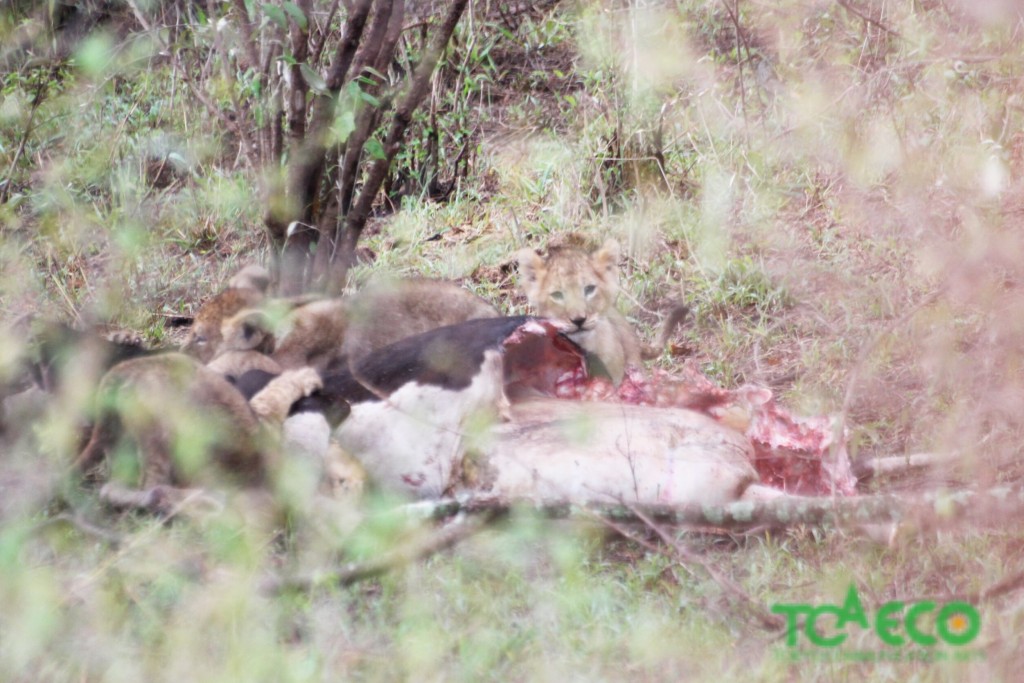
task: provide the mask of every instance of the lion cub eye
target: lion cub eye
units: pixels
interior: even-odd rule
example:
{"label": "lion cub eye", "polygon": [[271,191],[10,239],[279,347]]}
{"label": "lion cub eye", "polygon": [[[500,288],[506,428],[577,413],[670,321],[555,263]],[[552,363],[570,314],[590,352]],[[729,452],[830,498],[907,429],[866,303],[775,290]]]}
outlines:
{"label": "lion cub eye", "polygon": [[591,284],[584,287],[584,293],[587,298],[591,297],[595,294],[596,290],[596,286]]}
{"label": "lion cub eye", "polygon": [[559,302],[563,301],[564,297],[563,293],[560,291],[555,291],[550,294],[551,299]]}

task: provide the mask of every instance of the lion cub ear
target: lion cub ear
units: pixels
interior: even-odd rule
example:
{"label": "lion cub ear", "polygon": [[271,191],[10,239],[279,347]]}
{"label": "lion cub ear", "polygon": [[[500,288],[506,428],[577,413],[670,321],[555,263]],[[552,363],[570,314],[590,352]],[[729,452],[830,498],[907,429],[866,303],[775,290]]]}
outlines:
{"label": "lion cub ear", "polygon": [[274,345],[273,322],[264,310],[246,309],[227,319],[222,323],[221,330],[223,339],[222,350],[255,350],[265,353],[272,351]]}
{"label": "lion cub ear", "polygon": [[617,269],[621,251],[618,241],[613,238],[609,238],[604,243],[597,251],[593,252],[591,259],[597,269],[609,272],[616,271]]}
{"label": "lion cub ear", "polygon": [[524,283],[534,285],[542,278],[545,271],[545,261],[533,249],[527,248],[517,251],[517,260],[519,273]]}
{"label": "lion cub ear", "polygon": [[265,268],[254,263],[243,268],[228,281],[228,288],[237,289],[251,289],[263,294],[267,293],[270,283],[271,277],[269,271]]}

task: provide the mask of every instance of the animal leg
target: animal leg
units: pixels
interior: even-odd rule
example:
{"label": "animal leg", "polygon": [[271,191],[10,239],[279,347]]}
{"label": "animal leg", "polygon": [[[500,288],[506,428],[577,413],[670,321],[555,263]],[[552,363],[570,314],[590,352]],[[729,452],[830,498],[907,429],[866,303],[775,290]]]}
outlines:
{"label": "animal leg", "polygon": [[119,509],[139,510],[162,516],[180,512],[195,516],[204,516],[218,514],[223,511],[225,505],[224,501],[202,489],[192,489],[161,485],[140,489],[128,487],[114,482],[109,482],[100,489],[100,499],[109,506]]}
{"label": "animal leg", "polygon": [[261,420],[278,426],[282,425],[287,417],[292,404],[299,399],[312,393],[322,387],[322,379],[315,369],[309,367],[284,372],[270,382],[250,400],[250,406]]}
{"label": "animal leg", "polygon": [[76,476],[89,477],[92,470],[96,469],[105,459],[117,436],[120,431],[120,421],[113,411],[104,411],[95,422],[88,442],[72,465],[71,473]]}

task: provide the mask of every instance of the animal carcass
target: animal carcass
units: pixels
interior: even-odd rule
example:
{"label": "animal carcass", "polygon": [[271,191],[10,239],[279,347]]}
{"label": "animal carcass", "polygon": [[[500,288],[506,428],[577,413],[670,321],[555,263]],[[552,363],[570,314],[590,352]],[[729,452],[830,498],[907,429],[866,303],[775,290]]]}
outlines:
{"label": "animal carcass", "polygon": [[587,376],[584,354],[548,321],[524,316],[470,321],[412,337],[374,353],[353,366],[337,370],[325,377],[325,390],[351,403],[352,413],[336,432],[339,443],[363,463],[375,485],[419,498],[433,498],[463,490],[512,499],[678,505],[728,503],[750,495],[764,496],[764,483],[773,485],[777,493],[850,493],[854,485],[848,462],[826,419],[799,420],[778,407],[767,390],[749,387],[734,391],[722,390],[698,373],[691,378],[646,377],[634,369],[619,386]]}

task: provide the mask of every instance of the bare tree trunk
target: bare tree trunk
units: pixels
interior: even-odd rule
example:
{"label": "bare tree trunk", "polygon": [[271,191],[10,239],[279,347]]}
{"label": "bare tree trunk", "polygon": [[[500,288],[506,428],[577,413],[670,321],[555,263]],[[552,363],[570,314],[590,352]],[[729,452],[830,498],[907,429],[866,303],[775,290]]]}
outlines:
{"label": "bare tree trunk", "polygon": [[[350,138],[351,143],[346,145],[344,158],[341,169],[340,205],[342,214],[347,214],[351,206],[357,175],[357,170],[363,147],[379,119],[380,110],[389,102],[382,102],[380,107],[373,107],[362,101],[356,123],[356,128]],[[391,13],[390,22],[386,20],[380,23],[380,49],[374,54],[369,55],[366,63],[379,73],[383,72],[392,58],[400,35],[404,18],[404,1],[397,0],[395,11]],[[373,84],[364,90],[370,94],[376,94],[383,84],[378,76],[370,74]]]}
{"label": "bare tree trunk", "polygon": [[[290,216],[289,226],[294,228],[282,252],[280,289],[282,294],[291,295],[300,293],[305,287],[309,262],[309,247],[316,232],[312,224],[318,174],[308,177],[304,173],[304,166],[296,164],[291,166],[285,210]],[[286,133],[287,147],[294,158],[301,159],[307,145],[307,98],[309,86],[302,72],[309,53],[308,19],[305,29],[295,22],[290,25],[289,38],[293,61],[288,67],[288,95],[285,103],[286,113]],[[311,0],[299,0],[296,4],[306,17],[310,16]]]}
{"label": "bare tree trunk", "polygon": [[[329,203],[330,211],[324,214],[320,222],[320,237],[314,261],[315,287],[324,291],[329,288],[326,277],[330,270],[330,264],[336,256],[340,217],[346,215],[351,205],[351,199],[359,173],[359,165],[364,145],[377,124],[381,113],[390,104],[390,97],[386,97],[375,107],[364,101],[359,101],[355,128],[341,147],[342,153],[339,158],[336,179],[337,187],[333,182],[329,189],[333,197]],[[369,79],[372,83],[362,88],[364,93],[376,95],[383,84],[379,75],[386,71],[388,64],[393,58],[396,45],[401,34],[405,13],[403,0],[396,0],[384,9],[380,9],[375,14],[365,46],[356,56],[354,73]],[[371,67],[377,73],[369,72],[364,74],[365,67]],[[334,291],[341,290],[342,282]]]}
{"label": "bare tree trunk", "polygon": [[243,36],[243,58],[241,61],[242,70],[253,69],[255,70],[260,68],[260,64],[254,27],[250,21],[244,0],[234,0],[234,5],[237,15],[237,20]]}
{"label": "bare tree trunk", "polygon": [[326,160],[327,134],[334,117],[336,101],[343,85],[362,37],[364,28],[373,0],[358,0],[352,4],[343,31],[343,36],[338,45],[326,78],[326,92],[314,100],[309,124],[302,142],[293,149],[286,202],[270,200],[271,208],[266,218],[266,224],[275,246],[282,249],[279,290],[282,295],[294,295],[302,292],[306,286],[306,267],[315,232],[311,227],[297,232],[291,238],[287,238],[287,227],[294,221],[310,227],[313,200],[319,185]]}
{"label": "bare tree trunk", "polygon": [[443,22],[435,31],[434,36],[412,76],[408,89],[399,101],[383,146],[384,152],[383,158],[376,159],[370,167],[365,181],[351,208],[345,216],[344,228],[335,254],[330,266],[327,288],[328,293],[337,293],[342,289],[349,269],[354,262],[356,247],[377,194],[400,145],[403,136],[412,119],[412,113],[425,97],[429,89],[431,76],[469,0],[453,0],[448,13]]}
{"label": "bare tree trunk", "polygon": [[[265,223],[275,247],[280,249],[279,294],[296,295],[313,285],[332,294],[340,292],[354,257],[356,244],[414,112],[428,92],[431,76],[469,0],[452,0],[404,88],[395,87],[395,92],[381,93],[404,27],[406,0],[355,0],[348,4],[343,33],[321,84],[314,85],[318,92],[307,108],[309,61],[317,62],[323,43],[323,29],[318,37],[306,27],[292,23],[289,35],[294,63],[290,66],[284,106],[289,160],[286,179],[270,180]],[[354,128],[343,143],[331,139],[331,132],[346,85],[358,78],[361,97],[356,101]],[[384,142],[373,153],[372,161],[362,152],[387,111],[393,111]],[[309,15],[312,0],[304,0],[297,6]],[[329,163],[331,167],[331,178],[324,178]],[[310,258],[316,242],[316,255]]]}

